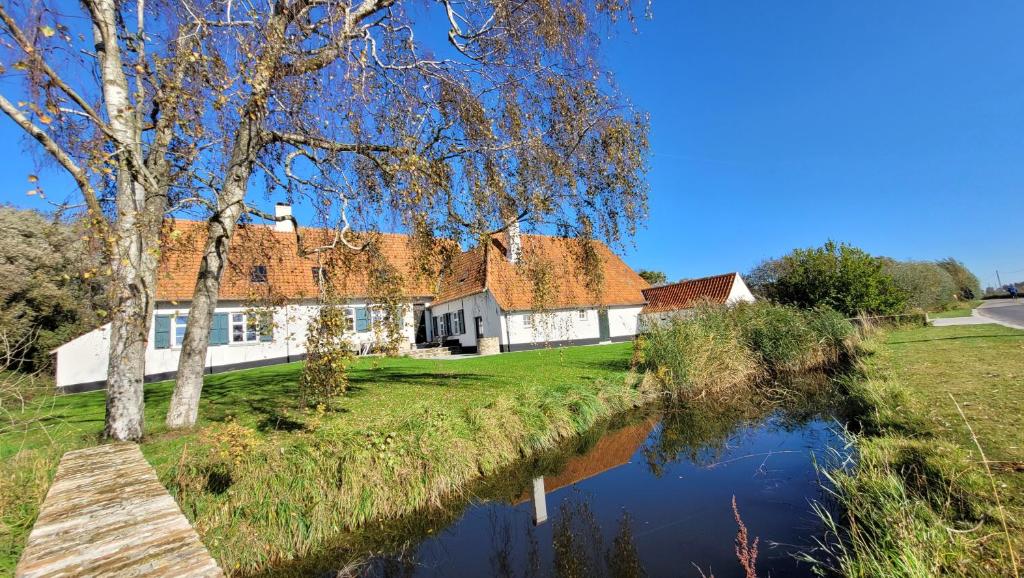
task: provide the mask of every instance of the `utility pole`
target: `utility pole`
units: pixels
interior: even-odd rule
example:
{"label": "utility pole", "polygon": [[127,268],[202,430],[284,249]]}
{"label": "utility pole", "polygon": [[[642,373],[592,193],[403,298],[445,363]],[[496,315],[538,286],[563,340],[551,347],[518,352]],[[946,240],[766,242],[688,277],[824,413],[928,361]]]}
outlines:
{"label": "utility pole", "polygon": [[998,269],[997,271],[996,269],[997,280],[999,288],[1002,288],[1003,286],[1001,282],[1001,280]]}

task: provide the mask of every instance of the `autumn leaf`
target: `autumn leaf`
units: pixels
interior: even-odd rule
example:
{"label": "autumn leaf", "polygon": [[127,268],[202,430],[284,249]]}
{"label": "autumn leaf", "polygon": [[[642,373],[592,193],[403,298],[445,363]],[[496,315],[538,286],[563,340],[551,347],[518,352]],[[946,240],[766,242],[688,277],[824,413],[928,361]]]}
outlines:
{"label": "autumn leaf", "polygon": [[38,182],[38,178],[37,175],[31,174],[29,175],[28,176],[28,180],[30,183],[34,183]]}
{"label": "autumn leaf", "polygon": [[40,32],[46,37],[52,37],[55,33],[55,29],[49,26],[43,26],[40,28]]}

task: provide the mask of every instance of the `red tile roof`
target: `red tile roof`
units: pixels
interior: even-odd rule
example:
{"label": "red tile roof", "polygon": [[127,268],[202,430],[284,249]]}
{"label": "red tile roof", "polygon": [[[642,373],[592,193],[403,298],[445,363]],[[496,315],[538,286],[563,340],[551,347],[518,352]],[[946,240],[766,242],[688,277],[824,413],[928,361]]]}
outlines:
{"label": "red tile roof", "polygon": [[725,304],[737,278],[737,272],[683,281],[677,283],[645,289],[643,293],[648,303],[640,313],[653,313],[676,310],[689,309],[702,302],[707,302],[720,305]]}
{"label": "red tile roof", "polygon": [[523,311],[541,309],[564,309],[581,307],[641,305],[645,303],[642,290],[650,286],[603,243],[594,241],[594,249],[599,260],[603,279],[597,294],[587,287],[585,275],[580,264],[583,248],[581,240],[568,238],[522,234],[522,256],[518,265],[509,261],[506,235],[496,235],[487,243],[464,253],[456,261],[449,276],[442,280],[442,289],[437,298],[437,304],[489,290],[503,311]]}
{"label": "red tile roof", "polygon": [[[486,244],[458,254],[440,276],[423,274],[409,235],[376,233],[371,239],[402,279],[402,294],[408,297],[429,297],[440,303],[489,290],[505,311],[644,304],[643,289],[650,286],[602,243],[595,242],[594,248],[602,266],[603,280],[600,293],[594,296],[587,286],[579,264],[580,240],[536,235],[522,235],[523,257],[519,266],[508,261],[505,236],[497,235]],[[250,224],[238,229],[231,243],[228,266],[223,273],[220,296],[223,300],[290,299],[315,298],[319,292],[311,270],[321,265],[317,254],[300,258],[294,232],[276,232],[272,226]],[[165,230],[157,287],[157,299],[161,301],[189,301],[192,297],[206,237],[206,222],[176,220]],[[333,261],[328,269],[341,294],[353,298],[369,296],[368,255],[349,251],[335,251],[329,256],[345,258]],[[305,248],[326,244],[334,233],[324,229],[304,228]],[[267,283],[254,283],[251,279],[252,268],[257,265],[266,266]],[[440,241],[431,259],[440,261],[446,242]],[[545,278],[541,291],[534,291],[537,276]]]}
{"label": "red tile roof", "polygon": [[[272,226],[251,224],[239,228],[233,237],[229,252],[229,263],[222,276],[220,299],[230,300],[314,298],[318,293],[318,286],[314,279],[312,269],[323,264],[319,255],[299,256],[296,236],[290,232],[276,232]],[[157,299],[161,301],[191,301],[207,235],[205,222],[177,220],[166,229],[162,243],[163,248],[157,282]],[[432,297],[436,292],[436,281],[420,273],[409,236],[397,234],[376,234],[369,238],[397,271],[402,280],[402,293],[410,297]],[[369,254],[338,250],[333,252],[330,266],[326,267],[341,294],[351,297],[364,297],[368,295]],[[333,232],[325,229],[306,228],[303,242],[306,248],[327,245],[333,238]],[[251,279],[252,266],[266,266],[267,283],[254,283]]]}

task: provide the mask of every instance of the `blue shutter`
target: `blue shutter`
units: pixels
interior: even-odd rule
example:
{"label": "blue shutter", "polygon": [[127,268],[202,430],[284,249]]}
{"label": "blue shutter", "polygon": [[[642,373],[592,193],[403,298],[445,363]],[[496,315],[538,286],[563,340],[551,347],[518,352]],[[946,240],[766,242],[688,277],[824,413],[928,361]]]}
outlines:
{"label": "blue shutter", "polygon": [[213,316],[209,339],[209,345],[224,345],[228,343],[229,327],[229,315],[226,313],[215,313]]}
{"label": "blue shutter", "polygon": [[460,309],[458,312],[459,334],[465,334],[466,332],[465,318],[464,314],[464,310]]}
{"label": "blue shutter", "polygon": [[370,327],[369,318],[369,311],[366,307],[355,308],[356,326],[356,332],[368,332]]}
{"label": "blue shutter", "polygon": [[154,347],[157,349],[166,349],[170,347],[170,334],[171,316],[167,315],[158,315],[155,317],[154,330]]}

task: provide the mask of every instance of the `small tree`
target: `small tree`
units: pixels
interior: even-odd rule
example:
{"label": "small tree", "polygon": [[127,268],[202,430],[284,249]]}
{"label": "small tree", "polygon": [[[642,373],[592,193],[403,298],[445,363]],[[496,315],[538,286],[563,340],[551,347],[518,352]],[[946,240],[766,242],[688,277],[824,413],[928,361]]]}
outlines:
{"label": "small tree", "polygon": [[110,329],[105,436],[119,440],[139,440],[143,434],[145,351],[155,298],[156,274],[164,216],[182,195],[177,186],[189,169],[197,149],[183,136],[195,125],[194,84],[207,77],[194,53],[199,28],[179,29],[175,5],[105,0],[83,0],[80,4],[43,1],[7,0],[0,4],[0,31],[4,48],[0,72],[17,71],[23,87],[6,84],[0,97],[0,110],[39,146],[39,150],[73,177],[84,202],[85,218],[93,233],[96,248],[110,268]]}
{"label": "small tree", "polygon": [[345,337],[350,325],[343,304],[336,301],[322,302],[316,317],[308,324],[306,345],[307,353],[306,361],[300,381],[300,392],[303,402],[310,406],[321,406],[331,410],[335,399],[349,389],[346,368],[354,359],[352,345]]}
{"label": "small tree", "polygon": [[666,274],[660,271],[648,270],[640,270],[637,274],[651,285],[658,285],[665,284],[667,280]]}

